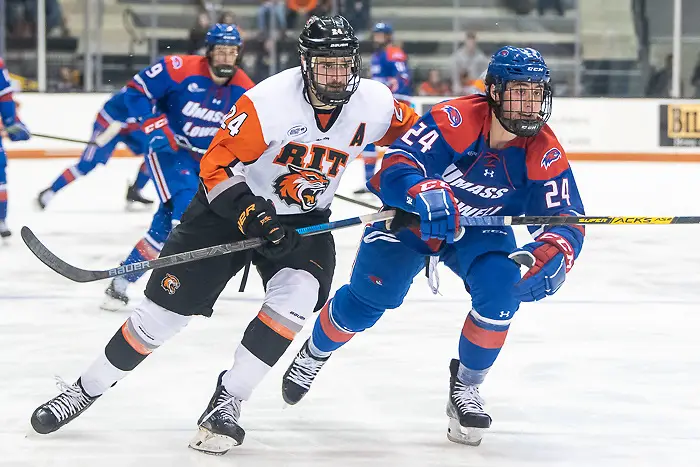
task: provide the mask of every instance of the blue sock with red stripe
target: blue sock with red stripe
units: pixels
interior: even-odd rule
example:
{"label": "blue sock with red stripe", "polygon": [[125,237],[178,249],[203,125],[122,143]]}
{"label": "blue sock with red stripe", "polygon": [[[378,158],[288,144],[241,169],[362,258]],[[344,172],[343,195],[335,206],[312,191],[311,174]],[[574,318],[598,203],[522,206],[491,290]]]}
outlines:
{"label": "blue sock with red stripe", "polygon": [[4,221],[7,216],[7,207],[8,201],[6,185],[5,181],[0,180],[0,221]]}
{"label": "blue sock with red stripe", "polygon": [[459,355],[462,366],[460,373],[460,380],[466,384],[480,384],[488,371],[495,361],[504,343],[509,327],[509,321],[505,324],[496,324],[491,320],[485,319],[472,309],[465,321],[459,341]]}
{"label": "blue sock with red stripe", "polygon": [[[150,260],[157,258],[172,228],[170,208],[169,210],[166,205],[161,204],[158,210],[155,214],[151,225],[147,233],[134,247],[122,265],[126,265],[138,262]],[[146,272],[138,270],[127,274],[123,276],[127,281],[132,283],[137,281]]]}
{"label": "blue sock with red stripe", "polygon": [[65,169],[63,173],[51,184],[51,189],[53,192],[57,192],[66,186],[71,183],[77,178],[82,175],[75,166]]}
{"label": "blue sock with red stripe", "polygon": [[150,178],[148,169],[145,161],[141,166],[137,174],[136,179],[134,183],[135,188],[140,191],[144,188]]}

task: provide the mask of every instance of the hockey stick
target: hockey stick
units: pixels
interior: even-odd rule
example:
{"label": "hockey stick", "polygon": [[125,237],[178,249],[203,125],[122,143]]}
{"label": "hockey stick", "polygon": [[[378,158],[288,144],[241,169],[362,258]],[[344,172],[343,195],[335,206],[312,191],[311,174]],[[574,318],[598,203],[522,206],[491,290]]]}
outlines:
{"label": "hockey stick", "polygon": [[[163,257],[148,261],[143,261],[121,266],[107,270],[84,270],[71,265],[60,259],[45,246],[41,242],[28,227],[23,226],[21,230],[21,237],[32,253],[47,266],[59,274],[76,282],[90,282],[123,275],[135,271],[144,271],[167,266],[195,261],[258,247],[266,242],[260,238],[253,238],[231,243],[213,246]],[[315,235],[352,226],[390,219],[396,214],[393,210],[355,217],[297,229],[298,233],[303,236]]]}
{"label": "hockey stick", "polygon": [[480,226],[539,225],[658,225],[681,224],[700,224],[700,216],[651,217],[639,216],[621,216],[617,217],[613,216],[501,216],[467,217],[461,216],[460,221],[461,225],[468,226]]}
{"label": "hockey stick", "polygon": [[358,200],[357,200],[353,198],[342,195],[335,193],[334,197],[347,202],[364,207],[377,211],[381,208],[380,207]]}
{"label": "hockey stick", "polygon": [[113,122],[101,133],[96,137],[94,141],[88,141],[57,136],[38,133],[30,132],[31,136],[61,141],[101,147],[110,142],[114,137],[118,135],[122,128],[121,122]]}

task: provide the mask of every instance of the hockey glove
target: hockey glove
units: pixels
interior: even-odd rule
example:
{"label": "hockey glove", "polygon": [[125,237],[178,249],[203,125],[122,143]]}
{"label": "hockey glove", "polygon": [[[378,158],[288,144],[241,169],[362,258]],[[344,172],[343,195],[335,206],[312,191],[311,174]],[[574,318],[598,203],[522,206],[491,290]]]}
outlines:
{"label": "hockey glove", "polygon": [[149,139],[149,149],[157,154],[168,153],[172,154],[177,152],[179,148],[173,132],[168,123],[168,118],[163,114],[157,115],[153,114],[144,118],[142,125],[142,131],[146,134]]}
{"label": "hockey glove", "polygon": [[536,241],[527,244],[511,253],[508,257],[520,265],[526,266],[530,269],[515,286],[516,297],[520,300],[526,302],[536,301],[554,294],[563,284],[566,278],[566,274],[574,264],[574,251],[568,240],[555,233],[548,232],[539,236]]}
{"label": "hockey glove", "polygon": [[277,258],[289,254],[299,245],[301,237],[293,228],[281,225],[272,203],[259,196],[251,197],[247,195],[241,204],[242,209],[237,221],[238,229],[248,237],[261,237],[269,241],[257,249],[259,253],[269,258]]}
{"label": "hockey glove", "polygon": [[455,236],[460,229],[459,222],[459,212],[451,189],[447,183],[441,180],[427,179],[410,188],[408,192],[408,203],[413,205],[414,211],[420,216],[420,225],[421,239],[425,241],[431,239],[445,240],[448,244],[455,242]]}
{"label": "hockey glove", "polygon": [[19,120],[15,120],[12,122],[4,122],[6,131],[8,136],[11,141],[24,141],[30,139],[31,134],[25,125]]}

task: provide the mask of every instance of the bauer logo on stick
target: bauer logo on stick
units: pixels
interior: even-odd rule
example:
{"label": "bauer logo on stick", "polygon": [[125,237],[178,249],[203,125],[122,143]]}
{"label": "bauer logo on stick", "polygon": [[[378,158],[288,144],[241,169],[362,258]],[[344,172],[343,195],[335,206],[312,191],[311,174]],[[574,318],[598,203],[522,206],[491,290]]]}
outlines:
{"label": "bauer logo on stick", "polygon": [[180,286],[181,285],[179,280],[176,276],[166,273],[166,274],[161,283],[162,288],[166,291],[171,295],[175,294],[175,293]]}

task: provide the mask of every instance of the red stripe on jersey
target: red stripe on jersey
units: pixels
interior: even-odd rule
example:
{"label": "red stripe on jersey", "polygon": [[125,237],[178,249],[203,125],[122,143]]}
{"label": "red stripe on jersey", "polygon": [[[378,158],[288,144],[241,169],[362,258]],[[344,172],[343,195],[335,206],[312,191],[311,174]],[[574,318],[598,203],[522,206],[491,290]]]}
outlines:
{"label": "red stripe on jersey", "polygon": [[9,102],[13,101],[13,94],[14,93],[10,92],[1,96],[0,97],[0,102]]}

